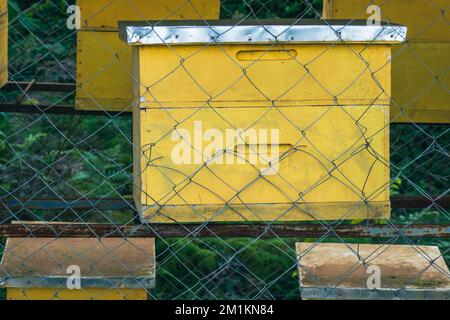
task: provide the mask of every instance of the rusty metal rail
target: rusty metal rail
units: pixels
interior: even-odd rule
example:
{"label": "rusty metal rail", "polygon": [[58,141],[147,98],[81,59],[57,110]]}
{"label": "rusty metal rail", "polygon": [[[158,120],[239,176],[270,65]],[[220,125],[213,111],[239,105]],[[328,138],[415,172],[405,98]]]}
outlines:
{"label": "rusty metal rail", "polygon": [[375,225],[311,224],[262,224],[220,224],[216,223],[200,224],[156,224],[134,225],[92,224],[58,223],[51,224],[41,223],[22,223],[18,224],[0,224],[0,237],[64,237],[68,238],[75,237],[79,238],[104,237],[122,238],[141,237],[176,238],[183,237],[218,237],[222,238],[245,237],[274,238],[279,237],[288,238],[292,237],[299,238],[317,238],[327,235],[331,238],[335,237],[346,238],[390,238],[404,236],[410,238],[448,238],[450,234],[450,224],[434,225],[427,224],[419,225],[387,225],[379,224]]}
{"label": "rusty metal rail", "polygon": [[14,90],[23,91],[31,91],[54,92],[74,92],[76,88],[76,83],[64,83],[42,82],[38,82],[34,81],[28,82],[24,82],[10,81],[2,87],[1,90],[10,91],[16,91]]}
{"label": "rusty metal rail", "polygon": [[9,113],[13,113],[40,114],[68,115],[98,116],[105,116],[112,117],[116,116],[125,117],[131,117],[131,113],[127,112],[99,111],[77,110],[73,106],[69,105],[45,105],[41,104],[37,105],[26,104],[16,103],[0,103],[0,112]]}

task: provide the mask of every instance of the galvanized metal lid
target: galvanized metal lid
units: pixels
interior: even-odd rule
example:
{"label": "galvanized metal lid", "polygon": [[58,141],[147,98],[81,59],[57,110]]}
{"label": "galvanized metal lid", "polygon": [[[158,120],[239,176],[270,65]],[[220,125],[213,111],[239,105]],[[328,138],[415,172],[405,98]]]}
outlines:
{"label": "galvanized metal lid", "polygon": [[165,23],[147,21],[143,22],[119,22],[120,38],[131,45],[189,45],[215,43],[232,44],[243,44],[284,43],[313,43],[336,42],[398,43],[406,41],[407,27],[393,24],[372,25],[368,26],[366,21],[330,20],[316,20],[295,21],[289,20],[279,20],[271,21],[261,20],[250,22],[224,20],[214,21],[188,21]]}

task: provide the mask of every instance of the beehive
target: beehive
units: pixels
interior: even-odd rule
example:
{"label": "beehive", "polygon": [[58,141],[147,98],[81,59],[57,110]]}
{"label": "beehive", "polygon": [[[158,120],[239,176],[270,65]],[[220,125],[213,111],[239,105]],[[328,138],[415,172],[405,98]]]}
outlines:
{"label": "beehive", "polygon": [[117,33],[119,20],[171,20],[194,19],[218,19],[220,10],[220,0],[195,0],[191,1],[179,0],[135,0],[131,2],[127,0],[117,0],[113,1],[107,0],[78,0],[76,4],[80,7],[81,17],[81,29],[77,34],[77,87],[75,107],[80,110],[131,111],[132,96],[131,87],[131,50],[124,43],[120,41]]}
{"label": "beehive", "polygon": [[324,0],[323,17],[327,19],[367,19],[373,12],[367,13],[367,7],[372,4],[380,7],[382,20],[399,23],[408,27],[408,43],[393,47],[392,76],[392,99],[391,118],[393,122],[450,123],[450,102],[448,91],[450,84],[449,64],[450,48],[450,29],[448,25],[448,1],[444,0],[431,1],[423,0],[370,1],[366,0],[347,1],[343,0]]}
{"label": "beehive", "polygon": [[[154,239],[118,239],[108,238],[104,239],[72,238],[8,238],[0,266],[0,282],[2,286],[7,288],[7,300],[147,300],[147,290],[154,288],[155,274],[155,258]],[[78,268],[80,277],[80,288],[69,288],[67,283],[74,266]]]}
{"label": "beehive", "polygon": [[0,88],[6,84],[8,80],[8,19],[7,0],[0,0]]}
{"label": "beehive", "polygon": [[[402,27],[370,28],[356,23],[342,32],[343,44],[332,29],[315,21],[307,21],[291,26],[291,21],[261,26],[241,25],[226,33],[226,38],[214,38],[236,22],[212,22],[214,27],[201,27],[197,21],[183,26],[157,26],[153,33],[148,27],[124,25],[121,36],[133,46],[133,71],[135,99],[134,112],[134,152],[135,200],[143,220],[155,222],[242,221],[284,221],[380,218],[389,217],[389,140],[390,44],[407,31]],[[275,47],[270,35],[283,34]],[[208,45],[213,42],[221,45]]]}
{"label": "beehive", "polygon": [[419,299],[446,300],[450,298],[450,274],[442,255],[438,247],[432,246],[395,245],[332,243],[297,243],[296,248],[298,259],[300,290],[302,299],[331,299],[335,300],[354,299],[365,299],[369,300],[380,299],[408,299],[415,300]]}

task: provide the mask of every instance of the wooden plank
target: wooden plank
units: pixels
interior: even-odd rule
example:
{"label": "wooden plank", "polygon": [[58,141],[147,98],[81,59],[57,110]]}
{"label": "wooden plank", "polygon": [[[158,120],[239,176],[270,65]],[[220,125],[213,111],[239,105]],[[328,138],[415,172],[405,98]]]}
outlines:
{"label": "wooden plank", "polygon": [[[316,292],[326,292],[324,288],[337,289],[342,294],[342,298],[346,298],[346,292],[351,294],[353,289],[359,289],[358,293],[364,298],[364,291],[383,290],[399,290],[399,298],[403,292],[407,296],[409,291],[421,290],[436,291],[445,294],[450,294],[450,274],[439,248],[434,246],[426,246],[381,244],[315,243],[297,243],[296,248],[299,261],[299,273],[302,298],[330,298],[331,296],[317,296],[310,294]],[[369,289],[368,278],[373,272],[371,268],[378,268],[380,279],[379,287]],[[366,296],[374,296],[370,294]]]}
{"label": "wooden plank", "polygon": [[[120,283],[127,281],[129,287],[146,284],[151,287],[154,285],[155,271],[155,255],[154,238],[136,238],[130,239],[110,238],[106,239],[88,238],[51,238],[8,238],[1,263],[0,277],[6,287],[27,287],[27,282],[32,287],[66,288],[67,268],[71,266],[77,266],[80,270],[84,288],[109,288],[114,281]],[[127,288],[127,284],[123,284],[123,288]],[[51,228],[54,224],[48,224]],[[14,225],[19,226],[20,222]]]}

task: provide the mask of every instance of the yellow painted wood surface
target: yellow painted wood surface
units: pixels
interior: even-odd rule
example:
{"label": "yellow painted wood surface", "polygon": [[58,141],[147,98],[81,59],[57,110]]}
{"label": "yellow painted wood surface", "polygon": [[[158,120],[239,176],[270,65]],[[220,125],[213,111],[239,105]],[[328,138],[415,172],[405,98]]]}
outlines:
{"label": "yellow painted wood surface", "polygon": [[220,11],[220,0],[195,0],[191,1],[179,0],[143,0],[133,1],[133,6],[126,0],[99,0],[95,1],[89,0],[78,0],[83,21],[82,30],[77,33],[77,86],[75,107],[79,110],[124,111],[131,111],[132,96],[131,91],[132,76],[131,71],[131,49],[123,42],[119,40],[117,22],[123,20],[169,20],[200,19],[200,16],[206,19],[218,19]]}
{"label": "yellow painted wood surface", "polygon": [[372,14],[367,12],[368,5],[378,5],[381,10],[381,17],[383,21],[387,21],[404,25],[408,27],[408,41],[444,42],[448,42],[450,38],[450,30],[448,23],[450,17],[448,0],[350,0],[324,0],[323,15],[324,19],[366,19]]}
{"label": "yellow painted wood surface", "polygon": [[131,2],[127,0],[77,0],[77,3],[80,7],[82,19],[82,28],[88,30],[118,30],[118,21],[126,21],[135,20],[139,21],[152,20],[182,20],[189,19],[193,20],[212,19],[218,19],[220,11],[220,0],[192,0],[188,1],[184,0],[134,0]]}
{"label": "yellow painted wood surface", "polygon": [[365,12],[369,2],[380,6],[382,14],[382,19],[408,26],[408,44],[394,45],[392,55],[392,99],[391,118],[393,122],[444,123],[450,123],[450,98],[448,92],[450,81],[449,67],[450,43],[450,29],[448,25],[449,12],[448,10],[449,4],[447,0],[414,0],[378,1],[358,0],[354,1],[338,0],[324,0],[323,17],[329,19],[367,19],[369,14]]}
{"label": "yellow painted wood surface", "polygon": [[75,107],[80,110],[131,111],[132,96],[131,85],[132,81],[131,66],[131,50],[127,45],[119,39],[117,32],[101,32],[79,31],[77,34],[77,86]]}
{"label": "yellow painted wood surface", "polygon": [[0,88],[7,83],[8,79],[8,14],[5,0],[0,0],[0,59]]}
{"label": "yellow painted wood surface", "polygon": [[450,123],[450,97],[449,93],[450,83],[450,43],[411,43],[400,46],[395,46],[393,50],[392,77],[392,93],[391,118],[393,122],[414,122],[437,123]]}
{"label": "yellow painted wood surface", "polygon": [[[389,107],[380,105],[370,106],[314,106],[271,108],[208,108],[198,109],[184,108],[135,110],[134,136],[141,149],[135,151],[135,199],[141,213],[146,219],[153,222],[222,221],[283,221],[386,218],[389,214]],[[227,155],[231,156],[233,162],[208,163],[207,168],[202,163],[192,164],[177,164],[172,156],[173,148],[179,141],[173,139],[174,128],[189,131],[193,148],[193,128],[196,121],[202,121],[202,130],[217,129],[225,136],[227,129],[268,129],[270,146],[270,130],[279,130],[279,174],[260,176],[260,169],[268,167],[268,162],[256,147],[252,149],[258,159],[257,164],[249,163],[249,152],[237,153],[238,145],[250,144],[250,140],[237,138],[223,144],[215,140],[203,143],[204,148],[212,142],[215,149],[212,153],[202,149],[205,156],[202,160],[207,161],[213,153],[220,154],[220,150],[227,149]],[[238,163],[237,157],[245,158],[244,163]],[[296,201],[299,206],[291,208]],[[194,159],[194,149],[190,158]]]}
{"label": "yellow painted wood surface", "polygon": [[[141,95],[146,101],[140,105],[148,108],[169,107],[190,107],[197,108],[209,102],[215,107],[238,107],[271,106],[273,100],[277,106],[314,105],[329,105],[333,104],[350,105],[358,104],[365,105],[374,103],[388,105],[391,92],[390,76],[391,72],[389,60],[391,56],[390,45],[352,44],[348,45],[326,44],[301,44],[276,47],[268,45],[229,45],[201,47],[197,46],[146,46],[140,47],[140,71]],[[280,56],[281,51],[286,52]]]}
{"label": "yellow painted wood surface", "polygon": [[0,11],[8,10],[7,9],[7,4],[8,4],[7,0],[0,0]]}
{"label": "yellow painted wood surface", "polygon": [[28,288],[24,289],[20,288],[7,288],[7,299],[10,300],[147,300],[147,291],[144,289],[108,289],[92,288],[75,290],[46,288]]}

